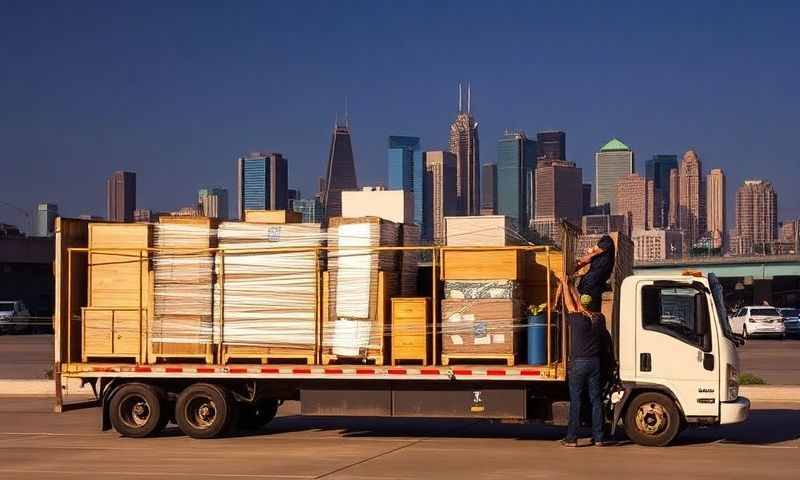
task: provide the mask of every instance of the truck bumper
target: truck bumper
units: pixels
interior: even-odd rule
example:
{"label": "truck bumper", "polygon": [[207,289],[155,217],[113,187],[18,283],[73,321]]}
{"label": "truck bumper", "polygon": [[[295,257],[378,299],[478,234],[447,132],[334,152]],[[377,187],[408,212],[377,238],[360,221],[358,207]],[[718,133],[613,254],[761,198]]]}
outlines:
{"label": "truck bumper", "polygon": [[720,424],[732,424],[744,422],[749,416],[750,403],[749,399],[740,396],[736,400],[720,403]]}

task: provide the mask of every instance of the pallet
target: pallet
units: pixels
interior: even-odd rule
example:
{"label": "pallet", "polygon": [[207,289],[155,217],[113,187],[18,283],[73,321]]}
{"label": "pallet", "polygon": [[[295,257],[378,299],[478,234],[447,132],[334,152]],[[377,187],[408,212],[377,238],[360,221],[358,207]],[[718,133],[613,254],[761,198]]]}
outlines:
{"label": "pallet", "polygon": [[421,357],[410,357],[406,358],[392,358],[391,365],[393,366],[402,365],[400,364],[406,365],[411,364],[424,366],[428,363],[426,359]]}
{"label": "pallet", "polygon": [[237,363],[257,362],[262,364],[289,363],[293,363],[298,360],[304,360],[306,365],[311,365],[315,363],[316,355],[313,348],[296,348],[257,346],[231,345],[224,345],[223,350],[221,364],[228,364],[232,361],[245,360]]}
{"label": "pallet", "polygon": [[471,354],[467,353],[461,354],[447,354],[441,353],[441,361],[443,366],[448,366],[453,360],[462,361],[474,361],[478,363],[484,363],[488,361],[501,361],[506,363],[509,367],[515,364],[516,355],[512,354]]}
{"label": "pallet", "polygon": [[384,356],[379,353],[369,353],[365,356],[361,357],[342,357],[334,354],[326,353],[322,353],[322,365],[341,364],[369,364],[370,362],[376,366],[380,366],[384,365]]}

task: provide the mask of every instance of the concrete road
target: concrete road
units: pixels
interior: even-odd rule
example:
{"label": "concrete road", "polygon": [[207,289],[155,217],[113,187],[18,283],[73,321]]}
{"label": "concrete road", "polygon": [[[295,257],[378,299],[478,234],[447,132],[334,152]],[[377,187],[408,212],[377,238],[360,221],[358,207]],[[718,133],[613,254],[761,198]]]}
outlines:
{"label": "concrete road", "polygon": [[764,477],[794,479],[800,467],[800,403],[756,405],[750,420],[745,424],[715,429],[687,430],[673,447],[662,449],[625,444],[616,447],[565,449],[555,442],[564,434],[561,428],[530,425],[505,425],[470,422],[345,419],[313,419],[294,416],[298,406],[293,402],[282,407],[281,415],[261,433],[214,440],[194,440],[184,436],[173,427],[160,437],[145,439],[124,439],[114,432],[99,432],[97,409],[80,410],[59,414],[50,413],[50,399],[4,398],[0,400],[0,478],[27,479],[63,478],[81,480],[114,478],[118,480],[150,478],[245,479],[441,479],[594,478],[646,478],[650,479],[701,478],[751,479]]}
{"label": "concrete road", "polygon": [[758,339],[754,340],[748,340],[744,347],[739,349],[742,371],[752,373],[761,377],[770,385],[800,385],[800,339],[775,340],[771,339]]}
{"label": "concrete road", "polygon": [[53,335],[2,335],[0,339],[0,379],[45,379],[45,373],[53,367]]}

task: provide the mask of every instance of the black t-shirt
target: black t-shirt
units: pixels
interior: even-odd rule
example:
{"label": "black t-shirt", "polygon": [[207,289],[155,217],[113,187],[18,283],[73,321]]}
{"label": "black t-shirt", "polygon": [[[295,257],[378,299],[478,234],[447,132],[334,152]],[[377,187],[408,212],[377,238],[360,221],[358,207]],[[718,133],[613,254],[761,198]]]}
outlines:
{"label": "black t-shirt", "polygon": [[591,259],[590,269],[582,278],[578,286],[579,293],[588,294],[594,296],[602,292],[613,271],[615,256],[615,250],[613,241],[608,235],[604,235],[598,242],[597,246],[604,251]]}
{"label": "black t-shirt", "polygon": [[599,313],[595,314],[595,318],[592,319],[580,313],[569,313],[567,317],[570,327],[570,353],[571,358],[583,358],[600,357],[604,351],[605,335],[604,337],[605,324],[605,320],[603,315]]}

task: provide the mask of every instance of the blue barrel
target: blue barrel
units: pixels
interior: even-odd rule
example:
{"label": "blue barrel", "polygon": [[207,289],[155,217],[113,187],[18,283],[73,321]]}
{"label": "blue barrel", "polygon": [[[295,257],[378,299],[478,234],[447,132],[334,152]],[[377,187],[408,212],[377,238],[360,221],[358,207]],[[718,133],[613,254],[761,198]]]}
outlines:
{"label": "blue barrel", "polygon": [[[544,313],[537,315],[532,315],[528,316],[527,334],[527,363],[533,365],[543,365],[547,363],[547,315]],[[552,333],[552,339],[556,338],[555,322],[551,325]],[[555,350],[551,353],[555,356]]]}

